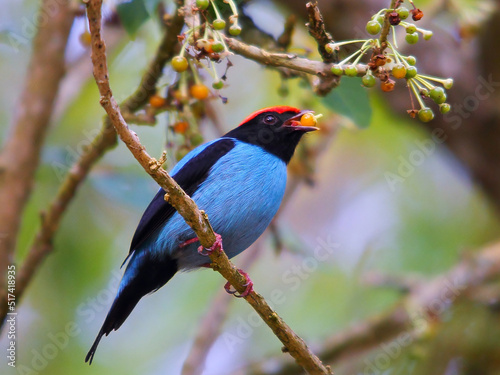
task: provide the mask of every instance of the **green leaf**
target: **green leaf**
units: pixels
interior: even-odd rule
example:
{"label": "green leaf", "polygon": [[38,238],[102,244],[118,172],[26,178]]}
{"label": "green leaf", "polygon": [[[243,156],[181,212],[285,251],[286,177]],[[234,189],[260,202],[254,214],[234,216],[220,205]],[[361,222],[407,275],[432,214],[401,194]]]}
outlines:
{"label": "green leaf", "polygon": [[162,0],[143,0],[146,11],[148,12],[150,16],[152,16],[156,13],[158,5]]}
{"label": "green leaf", "polygon": [[360,78],[343,77],[339,86],[335,89],[327,96],[322,99],[323,103],[334,111],[345,116],[350,118],[358,128],[366,128],[370,125],[372,114],[372,110],[369,99],[367,89],[363,87]]}
{"label": "green leaf", "polygon": [[128,34],[132,37],[136,34],[137,31],[144,22],[149,19],[150,15],[145,6],[144,0],[133,0],[126,2],[117,5],[117,12],[124,27]]}

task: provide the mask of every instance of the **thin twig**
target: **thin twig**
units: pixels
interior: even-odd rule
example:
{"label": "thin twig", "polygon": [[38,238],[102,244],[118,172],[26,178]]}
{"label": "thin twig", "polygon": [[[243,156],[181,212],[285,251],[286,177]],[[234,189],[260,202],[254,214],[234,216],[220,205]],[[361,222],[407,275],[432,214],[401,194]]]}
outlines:
{"label": "thin twig", "polygon": [[[87,13],[91,35],[92,59],[94,76],[101,96],[100,103],[106,111],[121,140],[125,143],[136,159],[158,184],[165,190],[168,201],[177,211],[194,231],[203,247],[209,248],[214,245],[216,238],[205,213],[199,210],[193,200],[188,196],[159,164],[155,159],[151,158],[139,140],[138,136],[129,129],[122,116],[119,107],[114,98],[110,87],[105,50],[105,44],[101,36],[101,12],[102,0],[90,0],[87,4]],[[245,298],[268,325],[285,346],[286,350],[292,355],[298,364],[311,374],[328,374],[332,371],[323,365],[319,359],[310,351],[304,341],[291,330],[276,312],[272,310],[262,296],[253,291]],[[222,251],[214,251],[210,253],[213,269],[217,271],[241,293],[245,292],[245,278],[229,260],[226,254]]]}
{"label": "thin twig", "polygon": [[309,33],[316,41],[318,47],[318,51],[321,55],[322,59],[325,63],[332,63],[336,61],[337,57],[336,52],[330,53],[326,51],[325,46],[329,43],[333,42],[333,38],[326,30],[323,18],[316,1],[314,2],[308,2],[306,5],[308,16],[309,21],[306,25],[308,29]]}
{"label": "thin twig", "polygon": [[[380,45],[381,49],[380,53],[384,53],[383,52],[387,47],[388,46],[387,42],[387,38],[391,28],[391,25],[389,21],[389,15],[390,11],[386,11],[384,17],[384,22],[381,30],[380,39]],[[389,9],[392,10],[396,5],[397,0],[391,0],[391,4]]]}

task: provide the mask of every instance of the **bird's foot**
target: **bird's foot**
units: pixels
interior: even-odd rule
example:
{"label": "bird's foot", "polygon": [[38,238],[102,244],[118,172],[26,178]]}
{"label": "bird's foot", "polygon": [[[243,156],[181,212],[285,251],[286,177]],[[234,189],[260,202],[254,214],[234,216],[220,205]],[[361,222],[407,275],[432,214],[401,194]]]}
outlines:
{"label": "bird's foot", "polygon": [[205,256],[209,256],[214,250],[223,251],[222,241],[222,237],[219,234],[215,233],[216,239],[216,240],[213,245],[209,248],[205,248],[201,245],[198,249],[198,253],[201,255]]}
{"label": "bird's foot", "polygon": [[224,289],[225,289],[227,293],[232,294],[236,297],[239,298],[245,297],[249,295],[253,290],[253,283],[247,273],[240,269],[237,270],[245,277],[246,282],[244,285],[246,288],[244,292],[240,294],[235,294],[238,292],[235,290],[231,290],[232,286],[229,281],[225,284]]}

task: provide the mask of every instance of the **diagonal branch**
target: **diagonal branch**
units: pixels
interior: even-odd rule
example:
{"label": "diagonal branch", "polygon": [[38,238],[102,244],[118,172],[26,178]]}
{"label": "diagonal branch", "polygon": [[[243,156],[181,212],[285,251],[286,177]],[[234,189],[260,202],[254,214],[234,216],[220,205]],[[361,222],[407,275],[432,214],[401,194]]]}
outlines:
{"label": "diagonal branch", "polygon": [[[44,259],[53,249],[52,242],[66,209],[73,199],[78,189],[85,180],[91,169],[105,153],[115,146],[117,139],[115,131],[109,120],[105,118],[101,131],[71,168],[62,183],[56,196],[42,217],[42,224],[24,261],[18,273],[16,284],[16,299],[20,299]],[[176,11],[164,32],[164,35],[155,55],[143,76],[140,84],[133,94],[123,101],[121,107],[129,114],[141,108],[147,103],[148,99],[156,90],[156,86],[166,62],[171,58],[177,46],[177,36],[183,26],[183,17]],[[7,295],[3,293],[0,297],[0,326],[2,325],[7,312]]]}
{"label": "diagonal branch", "polygon": [[[361,354],[391,340],[406,336],[412,341],[425,332],[425,321],[437,321],[440,315],[451,308],[460,298],[469,298],[473,300],[477,297],[477,291],[483,286],[494,280],[498,280],[500,273],[500,243],[497,242],[477,252],[464,256],[462,260],[447,272],[427,281],[423,281],[411,288],[410,292],[393,307],[378,316],[374,316],[353,326],[333,335],[323,345],[321,356],[325,361],[336,362],[346,358]],[[297,374],[301,371],[291,361],[281,362],[281,367],[277,366],[276,358],[270,360],[273,364],[273,374]],[[253,365],[246,369],[245,374],[266,374],[266,362]]]}
{"label": "diagonal branch", "polygon": [[[209,248],[214,245],[216,238],[205,213],[199,210],[194,202],[177,184],[160,165],[156,159],[150,157],[136,135],[129,129],[122,116],[118,105],[113,97],[109,81],[105,50],[105,44],[101,36],[101,12],[102,0],[90,0],[87,4],[87,13],[91,35],[92,57],[94,76],[101,96],[100,103],[106,111],[119,136],[129,149],[140,164],[166,192],[165,197],[195,232],[202,246]],[[267,303],[264,298],[255,292],[251,292],[246,299],[270,327],[299,365],[311,374],[328,374],[332,371],[323,365],[319,359],[310,351],[304,341],[296,335]],[[213,269],[221,273],[241,294],[246,289],[244,277],[229,260],[223,251],[213,251],[210,255]]]}
{"label": "diagonal branch", "polygon": [[[192,375],[202,373],[208,353],[213,344],[219,335],[229,310],[229,301],[224,290],[221,290],[213,300],[209,309],[199,323],[199,328],[197,334],[190,351],[184,363],[182,371],[182,375]],[[327,149],[337,132],[336,131],[340,126],[339,122],[339,117],[335,116],[329,123],[322,125],[321,131],[323,133],[317,144],[313,144],[314,152],[308,162],[317,162],[320,157]],[[284,209],[287,205],[298,188],[303,186],[304,176],[295,175],[288,183],[286,192],[279,210],[272,222],[276,223]],[[241,263],[243,269],[248,269],[258,258],[261,253],[263,240],[262,238],[244,253],[240,259]]]}

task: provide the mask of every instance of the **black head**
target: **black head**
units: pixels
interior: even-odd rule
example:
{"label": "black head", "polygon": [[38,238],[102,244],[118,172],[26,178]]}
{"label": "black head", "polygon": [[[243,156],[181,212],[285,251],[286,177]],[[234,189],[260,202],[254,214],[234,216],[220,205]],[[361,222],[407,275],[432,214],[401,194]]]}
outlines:
{"label": "black head", "polygon": [[307,132],[317,130],[317,127],[302,126],[300,123],[301,116],[312,111],[301,111],[296,108],[285,106],[278,106],[276,107],[264,108],[250,115],[236,128],[226,134],[225,137],[229,137],[237,139],[244,142],[260,146],[265,150],[281,158],[285,163],[289,162],[301,137]]}

